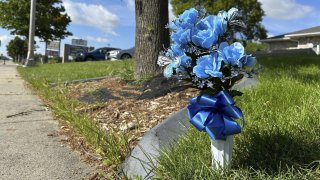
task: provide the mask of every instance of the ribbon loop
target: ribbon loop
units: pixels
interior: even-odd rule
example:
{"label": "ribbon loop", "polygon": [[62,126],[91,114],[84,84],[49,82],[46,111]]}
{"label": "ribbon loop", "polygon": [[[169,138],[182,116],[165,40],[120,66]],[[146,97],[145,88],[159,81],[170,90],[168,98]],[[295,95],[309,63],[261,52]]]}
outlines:
{"label": "ribbon loop", "polygon": [[244,126],[244,119],[243,114],[240,108],[236,107],[233,98],[225,91],[220,91],[217,95],[213,96],[208,96],[206,95],[195,97],[190,100],[190,104],[187,108],[190,119],[191,124],[192,124],[200,131],[205,131],[209,135],[211,139],[216,140],[214,139],[226,140],[227,136],[230,135],[237,134],[241,132],[241,126],[234,120],[237,119],[242,118],[242,129]]}

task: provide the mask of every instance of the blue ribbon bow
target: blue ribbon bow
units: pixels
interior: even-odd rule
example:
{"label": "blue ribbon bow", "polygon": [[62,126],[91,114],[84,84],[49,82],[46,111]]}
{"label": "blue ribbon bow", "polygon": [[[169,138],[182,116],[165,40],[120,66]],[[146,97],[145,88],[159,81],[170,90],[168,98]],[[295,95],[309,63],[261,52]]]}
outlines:
{"label": "blue ribbon bow", "polygon": [[231,96],[225,91],[220,91],[216,96],[210,96],[206,95],[195,97],[190,100],[190,104],[187,108],[191,123],[200,131],[205,131],[213,140],[218,139],[222,140],[226,140],[227,136],[230,135],[237,134],[241,132],[241,127],[234,119],[242,118],[242,129],[245,123],[243,115],[241,109],[235,106],[234,107],[235,103]]}

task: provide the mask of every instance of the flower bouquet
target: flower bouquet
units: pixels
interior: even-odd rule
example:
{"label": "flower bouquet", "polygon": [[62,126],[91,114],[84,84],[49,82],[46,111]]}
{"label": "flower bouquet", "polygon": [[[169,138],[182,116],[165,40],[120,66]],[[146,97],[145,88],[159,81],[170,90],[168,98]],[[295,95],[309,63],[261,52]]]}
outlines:
{"label": "flower bouquet", "polygon": [[[217,168],[225,168],[230,167],[232,154],[233,142],[233,135],[239,133],[244,126],[244,119],[242,111],[235,104],[233,97],[242,95],[242,93],[232,89],[233,85],[251,71],[256,61],[255,57],[245,54],[243,45],[239,42],[230,43],[234,38],[235,34],[240,33],[245,27],[238,9],[233,8],[228,11],[221,11],[216,15],[211,15],[205,12],[203,8],[199,10],[192,8],[183,13],[168,25],[171,31],[171,46],[159,55],[158,61],[158,65],[165,66],[164,71],[164,76],[168,78],[174,75],[182,79],[193,83],[194,86],[200,90],[199,96],[195,97],[190,100],[190,105],[187,107],[191,123],[200,131],[204,131],[210,136],[211,140],[212,158],[213,166]],[[242,126],[235,120],[242,119]]]}

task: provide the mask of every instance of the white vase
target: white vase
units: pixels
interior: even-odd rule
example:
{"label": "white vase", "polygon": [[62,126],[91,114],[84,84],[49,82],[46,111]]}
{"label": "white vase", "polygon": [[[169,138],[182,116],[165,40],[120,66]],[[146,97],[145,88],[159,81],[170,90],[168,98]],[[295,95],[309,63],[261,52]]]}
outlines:
{"label": "white vase", "polygon": [[222,140],[211,140],[211,146],[212,160],[212,164],[214,169],[230,169],[231,167],[232,154],[233,146],[233,138],[234,138],[231,134],[229,137],[228,135],[226,141]]}

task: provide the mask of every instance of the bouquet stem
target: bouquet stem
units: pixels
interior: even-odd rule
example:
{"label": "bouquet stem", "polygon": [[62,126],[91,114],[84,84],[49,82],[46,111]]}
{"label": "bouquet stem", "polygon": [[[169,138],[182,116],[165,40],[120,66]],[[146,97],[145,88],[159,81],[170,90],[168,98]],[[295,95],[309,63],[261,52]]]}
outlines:
{"label": "bouquet stem", "polygon": [[231,167],[232,154],[233,146],[233,139],[234,139],[233,135],[228,135],[226,141],[222,140],[211,140],[211,146],[212,160],[212,164],[214,169],[230,169]]}

